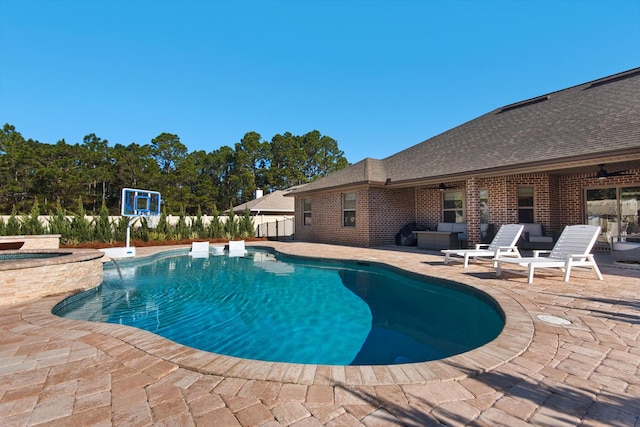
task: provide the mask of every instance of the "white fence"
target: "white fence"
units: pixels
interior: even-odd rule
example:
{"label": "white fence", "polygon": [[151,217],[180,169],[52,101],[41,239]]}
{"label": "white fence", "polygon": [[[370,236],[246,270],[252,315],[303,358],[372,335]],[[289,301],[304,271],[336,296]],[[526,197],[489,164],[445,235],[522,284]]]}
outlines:
{"label": "white fence", "polygon": [[[258,215],[253,217],[256,237],[279,238],[289,238],[293,236],[294,232],[294,217],[285,215]],[[167,215],[167,224],[174,226],[178,223],[180,216],[176,215]],[[38,218],[43,225],[49,225],[50,215],[40,215]],[[204,226],[208,226],[214,217],[203,214],[202,219]],[[187,225],[192,225],[196,220],[197,216],[186,216],[185,218]],[[218,216],[219,221],[223,224],[228,220],[228,216]],[[109,221],[114,222],[119,220],[122,216],[109,216]],[[86,220],[91,222],[99,216],[86,215]],[[10,217],[9,215],[0,215],[0,218],[6,223]],[[132,227],[141,227],[141,221],[135,221]],[[22,222],[22,216],[16,215],[17,220]],[[67,219],[72,220],[74,216],[67,216]],[[239,214],[235,218],[242,218]]]}

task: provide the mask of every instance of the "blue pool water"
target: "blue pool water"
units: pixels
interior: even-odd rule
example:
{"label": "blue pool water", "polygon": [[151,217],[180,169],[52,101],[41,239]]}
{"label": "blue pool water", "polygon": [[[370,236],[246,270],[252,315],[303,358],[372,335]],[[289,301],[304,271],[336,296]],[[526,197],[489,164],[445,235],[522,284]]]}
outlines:
{"label": "blue pool water", "polygon": [[105,264],[104,281],[100,287],[74,296],[58,304],[53,311],[60,316],[76,319],[124,324],[143,329],[188,346],[225,355],[268,361],[338,365],[379,365],[436,360],[473,349],[494,339],[502,329],[504,322],[497,305],[487,296],[462,285],[397,273],[385,267],[283,257],[260,251],[250,251],[245,257],[212,256],[208,258],[193,258],[175,253],[162,255],[146,260],[124,260],[118,262],[118,269],[112,264]]}

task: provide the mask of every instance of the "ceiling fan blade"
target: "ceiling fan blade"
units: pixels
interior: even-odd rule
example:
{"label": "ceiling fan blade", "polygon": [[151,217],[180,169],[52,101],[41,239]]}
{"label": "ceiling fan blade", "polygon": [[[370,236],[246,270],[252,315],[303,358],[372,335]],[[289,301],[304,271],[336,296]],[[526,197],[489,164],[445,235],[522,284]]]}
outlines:
{"label": "ceiling fan blade", "polygon": [[604,168],[605,164],[599,164],[599,169],[595,175],[596,178],[601,179],[606,179],[610,177],[615,177],[620,176],[631,175],[631,173],[627,170],[617,171],[613,172],[609,172]]}
{"label": "ceiling fan blade", "polygon": [[608,176],[613,177],[618,176],[622,176],[631,175],[628,170],[624,170],[622,171],[610,172],[609,171]]}

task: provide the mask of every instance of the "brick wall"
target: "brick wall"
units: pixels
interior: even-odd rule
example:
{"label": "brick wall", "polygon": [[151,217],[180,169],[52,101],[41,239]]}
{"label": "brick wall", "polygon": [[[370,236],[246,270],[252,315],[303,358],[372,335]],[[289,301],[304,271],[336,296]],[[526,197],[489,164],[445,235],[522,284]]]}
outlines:
{"label": "brick wall", "polygon": [[396,235],[405,224],[415,222],[415,189],[411,188],[403,189],[384,189],[372,188],[369,193],[370,220],[369,224],[370,228],[370,246],[378,246],[394,243]]}
{"label": "brick wall", "polygon": [[296,197],[296,229],[295,238],[299,240],[315,242],[362,246],[376,246],[394,243],[396,233],[407,223],[414,222],[415,214],[415,192],[414,188],[398,189],[384,189],[372,188],[368,190],[363,188],[354,191],[356,195],[356,227],[342,227],[342,192],[317,194],[312,196],[312,226],[302,226],[303,197]]}
{"label": "brick wall", "polygon": [[587,175],[563,176],[558,179],[559,195],[559,202],[563,205],[560,214],[563,225],[586,223],[585,212],[584,199],[585,189],[606,188],[617,187],[626,185],[640,187],[640,171],[630,171],[630,175],[626,175],[615,177],[611,177],[604,180],[600,180],[594,177],[593,174]]}
{"label": "brick wall", "polygon": [[[442,214],[443,200],[442,191],[439,190],[437,185],[432,186],[416,188],[416,222],[420,225],[427,228],[435,229],[438,223],[443,221],[443,212]],[[447,190],[456,190],[465,191],[464,182],[451,183],[447,183]]]}
{"label": "brick wall", "polygon": [[467,246],[474,247],[476,243],[480,243],[481,239],[480,226],[481,221],[480,212],[479,194],[478,179],[472,178],[466,182],[466,192],[465,196],[466,200],[465,206],[466,212],[465,219],[467,226]]}
{"label": "brick wall", "polygon": [[364,188],[354,190],[344,191],[350,193],[356,193],[356,227],[344,227],[342,223],[342,192],[324,193],[315,194],[311,197],[312,201],[312,226],[302,226],[303,197],[296,197],[295,207],[296,211],[296,226],[295,239],[304,241],[362,246],[369,246],[369,208],[368,191]]}
{"label": "brick wall", "polygon": [[[435,228],[442,219],[442,193],[436,185],[403,189],[361,188],[356,191],[356,216],[357,226],[353,228],[342,227],[342,193],[322,193],[312,197],[313,226],[302,226],[302,197],[296,197],[296,239],[307,241],[363,246],[375,246],[393,243],[395,235],[403,225],[416,221],[420,227]],[[497,229],[500,225],[518,222],[517,190],[519,186],[534,186],[534,220],[543,225],[546,231],[558,236],[566,225],[585,223],[583,201],[585,188],[612,187],[626,184],[640,186],[640,171],[635,171],[632,175],[615,177],[600,181],[592,175],[559,176],[543,174],[526,174],[487,178],[473,178],[467,182],[461,181],[447,184],[448,189],[458,189],[464,192],[467,221],[479,230],[479,207],[477,201],[479,189],[488,189],[489,222]],[[477,237],[470,231],[469,244],[475,243]]]}

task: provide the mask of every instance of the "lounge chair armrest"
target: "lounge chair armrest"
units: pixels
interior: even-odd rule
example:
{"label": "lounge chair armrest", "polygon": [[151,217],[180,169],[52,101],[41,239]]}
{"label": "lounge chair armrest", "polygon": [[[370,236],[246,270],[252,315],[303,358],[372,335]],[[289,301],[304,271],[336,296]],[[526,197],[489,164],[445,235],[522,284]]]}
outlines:
{"label": "lounge chair armrest", "polygon": [[533,253],[533,257],[537,258],[538,257],[542,254],[547,254],[552,252],[549,250],[534,250]]}
{"label": "lounge chair armrest", "polygon": [[500,246],[496,248],[495,252],[494,257],[497,258],[503,255],[506,257],[512,257],[515,253],[515,256],[520,257],[520,253],[517,247],[518,246],[512,245],[514,246]]}
{"label": "lounge chair armrest", "polygon": [[491,245],[487,244],[486,244],[480,243],[482,244],[477,244],[475,245],[475,249],[477,250],[485,248],[487,248]]}
{"label": "lounge chair armrest", "polygon": [[584,259],[588,258],[592,256],[591,254],[570,254],[569,253],[568,258],[573,259]]}

